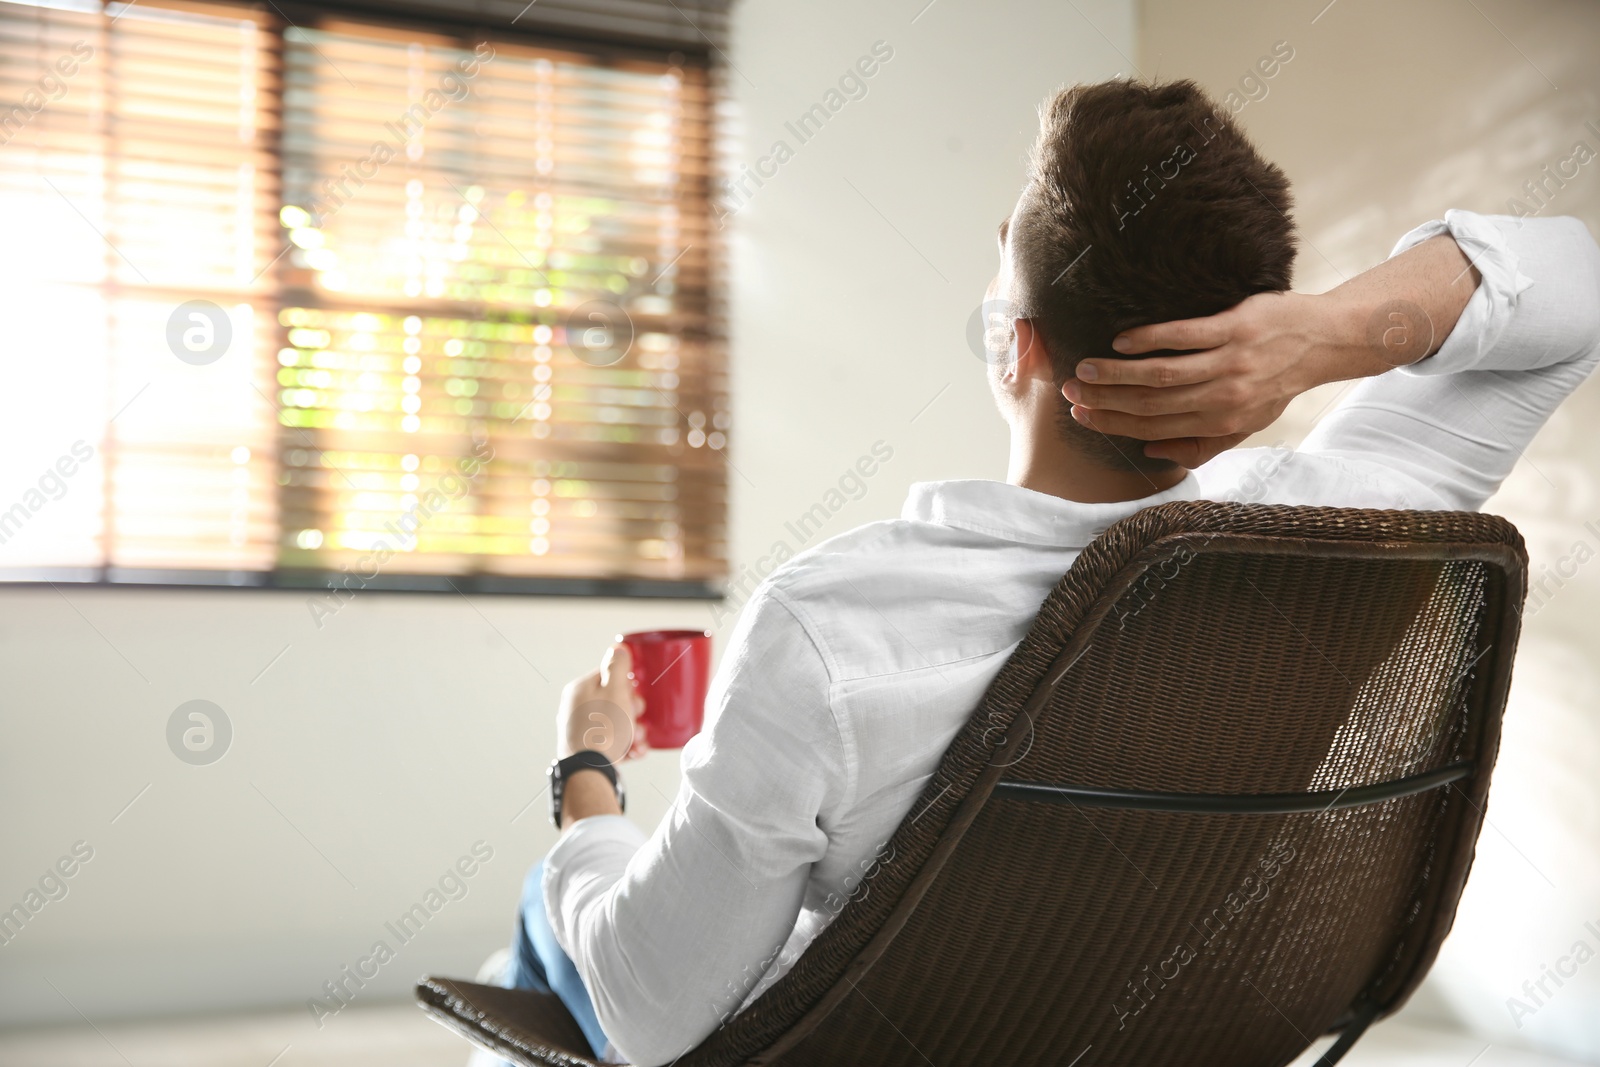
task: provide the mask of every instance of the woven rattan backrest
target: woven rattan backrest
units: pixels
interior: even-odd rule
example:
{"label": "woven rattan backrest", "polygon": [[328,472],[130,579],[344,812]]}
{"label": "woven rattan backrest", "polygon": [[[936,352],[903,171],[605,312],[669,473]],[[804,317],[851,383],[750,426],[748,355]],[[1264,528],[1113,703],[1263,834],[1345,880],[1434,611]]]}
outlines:
{"label": "woven rattan backrest", "polygon": [[[1524,587],[1525,556],[1515,528],[1494,516],[1180,502],[1145,510],[1096,539],[1061,582],[857,895],[775,987],[679,1062],[683,1064],[1064,1064],[1092,1047],[1092,1064],[1278,1066],[1365,1005],[1394,1009],[1423,976],[1450,924],[1469,865],[1493,762]],[[1159,810],[1091,796],[1095,791],[1210,797],[1319,794],[1316,809],[1291,813]],[[1395,799],[1357,802],[1399,780],[1422,783]],[[1032,798],[1032,787],[1083,787],[1077,798]]]}

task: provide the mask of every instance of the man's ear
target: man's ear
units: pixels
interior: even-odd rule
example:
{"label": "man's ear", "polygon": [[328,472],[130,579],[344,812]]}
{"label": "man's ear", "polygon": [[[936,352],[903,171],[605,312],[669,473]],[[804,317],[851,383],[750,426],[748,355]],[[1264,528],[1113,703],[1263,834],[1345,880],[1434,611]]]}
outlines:
{"label": "man's ear", "polygon": [[1054,383],[1054,367],[1043,336],[1031,319],[1018,318],[1014,322],[1016,360],[1011,372],[1018,378],[1035,378]]}

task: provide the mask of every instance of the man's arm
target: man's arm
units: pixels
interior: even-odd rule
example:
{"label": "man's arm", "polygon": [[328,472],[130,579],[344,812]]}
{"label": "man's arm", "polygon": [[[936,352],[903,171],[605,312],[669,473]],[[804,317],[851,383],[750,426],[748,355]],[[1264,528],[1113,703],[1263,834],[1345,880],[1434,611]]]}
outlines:
{"label": "man's arm", "polygon": [[1113,347],[1130,354],[1169,350],[1184,353],[1141,360],[1085,359],[1063,389],[1077,421],[1098,431],[1149,440],[1145,454],[1196,466],[1271,424],[1297,395],[1324,383],[1374,375],[1430,356],[1451,332],[1480,278],[1453,238],[1437,235],[1321,295],[1280,292],[1260,293],[1217,315],[1134,328],[1117,336]]}
{"label": "man's arm", "polygon": [[1444,221],[1411,232],[1401,245],[1444,227],[1471,256],[1484,277],[1449,336],[1433,357],[1358,384],[1303,442],[1301,450],[1371,460],[1406,475],[1435,494],[1444,508],[1476,510],[1496,491],[1557,407],[1591,374],[1600,358],[1600,250],[1581,222],[1571,218],[1524,219],[1452,211]]}
{"label": "man's arm", "polygon": [[616,791],[609,781],[600,771],[580,769],[563,784],[561,830],[566,831],[583,819],[604,815],[621,816],[622,812]]}
{"label": "man's arm", "polygon": [[[843,747],[828,704],[829,672],[805,629],[772,593],[758,593],[742,615],[708,699],[708,727],[683,750],[683,783],[672,808],[648,840],[628,819],[611,813],[573,820],[546,860],[545,900],[557,939],[575,962],[607,1036],[632,1063],[665,1064],[699,1042],[735,1011],[775,958],[798,918],[812,864],[824,855],[829,841],[821,823],[843,803],[849,777]],[[611,788],[603,776],[592,772],[573,775],[571,786],[590,778],[602,807]]]}
{"label": "man's arm", "polygon": [[[1505,451],[1514,459],[1542,423],[1592,366],[1600,327],[1600,253],[1580,222],[1570,219],[1518,220],[1456,211],[1403,237],[1391,259],[1325,295],[1261,294],[1218,316],[1131,329],[1120,339],[1128,352],[1215,345],[1208,351],[1136,361],[1085,360],[1099,385],[1068,382],[1068,398],[1081,397],[1087,408],[1079,418],[1104,430],[1154,440],[1147,450],[1194,467],[1271,422],[1297,392],[1324,382],[1378,376],[1358,387],[1306,442],[1306,450],[1359,452],[1440,485],[1451,506],[1477,506],[1510,470]],[[1485,371],[1517,374],[1512,384],[1471,377]],[[1395,421],[1396,407],[1406,408],[1410,418]],[[1464,478],[1473,469],[1495,477]],[[1417,467],[1418,450],[1432,453]]]}
{"label": "man's arm", "polygon": [[[607,650],[599,670],[570,682],[562,691],[557,718],[557,759],[564,759],[585,750],[598,752],[615,765],[648,751],[636,722],[645,705],[634,684],[631,652],[620,640]],[[598,816],[623,814],[619,798],[609,779],[600,770],[577,768],[563,782],[560,828],[564,832],[583,819]]]}

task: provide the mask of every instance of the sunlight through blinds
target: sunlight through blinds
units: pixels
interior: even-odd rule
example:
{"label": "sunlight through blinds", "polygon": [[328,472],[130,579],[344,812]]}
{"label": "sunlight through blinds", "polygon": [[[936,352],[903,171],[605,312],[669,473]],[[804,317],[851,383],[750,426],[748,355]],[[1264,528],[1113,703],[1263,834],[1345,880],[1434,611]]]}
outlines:
{"label": "sunlight through blinds", "polygon": [[[54,440],[2,502],[27,493],[29,473],[82,439],[90,452],[65,492],[0,544],[0,564],[13,577],[23,568],[97,568],[113,579],[157,581],[205,571],[245,584],[372,583],[419,586],[461,575],[488,589],[547,579],[709,582],[724,576],[728,416],[722,342],[712,284],[711,105],[708,70],[681,57],[634,58],[326,19],[309,28],[279,25],[249,9],[218,5],[40,7],[0,2],[0,91],[17,100],[58,57],[84,51],[64,91],[12,131],[0,112],[0,193],[42,257],[11,280],[30,346],[57,361],[35,374],[33,400],[10,398],[27,446]],[[67,367],[96,418],[51,409]]]}
{"label": "sunlight through blinds", "polygon": [[[275,421],[270,401],[269,339],[258,325],[274,315],[273,279],[264,276],[277,240],[273,37],[252,17],[191,5],[180,11],[141,5],[114,13],[0,4],[0,99],[17,103],[0,114],[0,180],[15,243],[6,264],[5,297],[29,361],[14,347],[7,368],[40,378],[7,398],[8,476],[36,482],[40,470],[79,447],[93,458],[62,479],[61,499],[46,485],[44,508],[31,488],[9,485],[0,501],[0,550],[6,563],[162,570],[259,570],[273,567],[277,542]],[[177,362],[166,341],[167,322],[177,304],[201,298],[224,310],[236,338],[234,357],[203,368]]]}

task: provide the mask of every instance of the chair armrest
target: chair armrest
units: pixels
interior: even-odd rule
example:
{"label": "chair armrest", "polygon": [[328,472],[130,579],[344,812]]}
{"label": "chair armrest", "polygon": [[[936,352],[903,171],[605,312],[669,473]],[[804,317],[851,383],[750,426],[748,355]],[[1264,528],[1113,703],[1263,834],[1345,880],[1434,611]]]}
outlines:
{"label": "chair armrest", "polygon": [[438,1021],[475,1043],[523,1067],[599,1067],[581,1030],[556,994],[523,989],[509,989],[429,976],[424,978],[414,989],[420,1007]]}

